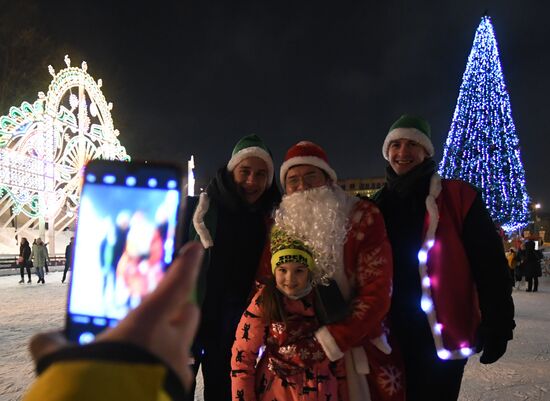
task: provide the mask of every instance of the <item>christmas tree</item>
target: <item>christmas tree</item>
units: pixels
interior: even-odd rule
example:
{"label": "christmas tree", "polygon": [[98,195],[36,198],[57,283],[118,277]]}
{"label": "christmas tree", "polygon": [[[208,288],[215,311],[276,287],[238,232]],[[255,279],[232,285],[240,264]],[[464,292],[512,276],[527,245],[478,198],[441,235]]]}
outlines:
{"label": "christmas tree", "polygon": [[520,156],[519,141],[512,117],[509,97],[505,84],[500,62],[496,39],[490,17],[484,16],[478,26],[461,85],[455,111],[444,149],[443,158],[439,167],[439,174],[445,178],[457,178],[469,182],[481,190],[486,205],[494,221],[499,224],[508,233],[527,225],[529,218],[529,198],[526,190],[525,173]]}

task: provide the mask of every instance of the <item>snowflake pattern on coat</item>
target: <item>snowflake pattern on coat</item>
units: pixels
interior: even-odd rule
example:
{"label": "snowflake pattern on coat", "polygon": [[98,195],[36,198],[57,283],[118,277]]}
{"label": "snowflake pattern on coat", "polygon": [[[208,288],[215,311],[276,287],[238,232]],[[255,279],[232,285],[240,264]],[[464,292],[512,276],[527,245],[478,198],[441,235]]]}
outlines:
{"label": "snowflake pattern on coat", "polygon": [[368,359],[370,372],[367,376],[371,399],[375,401],[403,401],[405,396],[402,380],[402,372],[393,355],[386,355],[370,342],[388,331],[384,323],[390,306],[392,287],[393,265],[391,247],[388,239],[382,214],[374,202],[363,200],[356,203],[350,214],[351,226],[344,245],[344,269],[351,287],[351,315],[342,321],[330,324],[326,326],[340,350],[344,352],[356,347],[363,347]]}

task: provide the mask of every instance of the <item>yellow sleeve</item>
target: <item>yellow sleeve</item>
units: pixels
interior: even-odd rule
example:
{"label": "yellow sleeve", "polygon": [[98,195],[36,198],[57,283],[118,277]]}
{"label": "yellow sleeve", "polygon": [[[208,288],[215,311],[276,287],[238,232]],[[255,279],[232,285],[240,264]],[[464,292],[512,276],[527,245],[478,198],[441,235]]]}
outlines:
{"label": "yellow sleeve", "polygon": [[169,401],[180,398],[184,393],[183,387],[172,371],[155,357],[140,348],[128,344],[106,343],[90,350],[85,347],[74,347],[67,352],[66,350],[48,357],[47,366],[41,368],[39,363],[38,369],[43,371],[29,389],[22,401],[66,401],[70,400],[87,401],[97,400],[106,401],[121,401],[125,400],[142,401]]}

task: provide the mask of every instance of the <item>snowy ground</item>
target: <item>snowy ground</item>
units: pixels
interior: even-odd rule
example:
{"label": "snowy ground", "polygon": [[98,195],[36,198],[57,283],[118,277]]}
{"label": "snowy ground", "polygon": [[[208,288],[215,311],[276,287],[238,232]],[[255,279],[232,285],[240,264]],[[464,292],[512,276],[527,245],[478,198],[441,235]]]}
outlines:
{"label": "snowy ground", "polygon": [[[492,365],[481,365],[476,357],[471,358],[466,368],[460,400],[467,401],[550,400],[550,287],[550,278],[546,277],[541,279],[540,293],[527,293],[523,291],[514,291],[514,297],[516,308],[516,322],[515,339],[510,343],[508,352],[501,360]],[[19,400],[34,376],[33,367],[27,349],[28,342],[33,333],[62,327],[63,323],[67,285],[61,285],[61,272],[51,272],[46,277],[46,285],[37,285],[35,276],[32,284],[18,284],[19,275],[0,276],[0,401]],[[203,399],[197,396],[196,400]]]}

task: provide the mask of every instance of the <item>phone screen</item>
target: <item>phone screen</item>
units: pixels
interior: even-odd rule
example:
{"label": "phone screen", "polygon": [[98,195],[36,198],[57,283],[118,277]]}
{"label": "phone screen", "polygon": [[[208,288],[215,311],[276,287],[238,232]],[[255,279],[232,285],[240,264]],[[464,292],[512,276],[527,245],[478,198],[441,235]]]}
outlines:
{"label": "phone screen", "polygon": [[181,191],[181,173],[177,167],[141,163],[100,161],[89,163],[85,170],[80,202],[71,269],[72,273],[69,290],[66,332],[68,339],[82,344],[90,342],[97,333],[110,326],[114,326],[132,309],[139,305],[143,297],[155,289],[162,278],[167,267],[172,261],[176,244],[176,227],[179,215]]}

